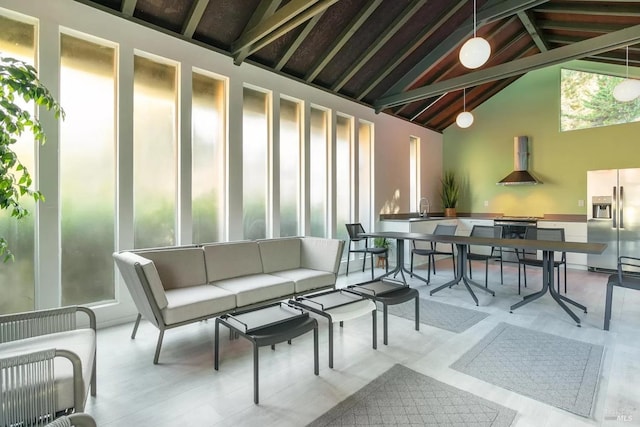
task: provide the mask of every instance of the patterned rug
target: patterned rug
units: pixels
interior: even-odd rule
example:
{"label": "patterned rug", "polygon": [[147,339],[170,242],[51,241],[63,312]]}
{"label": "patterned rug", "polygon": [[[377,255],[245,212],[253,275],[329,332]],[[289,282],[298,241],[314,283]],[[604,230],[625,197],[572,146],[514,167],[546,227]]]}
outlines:
{"label": "patterned rug", "polygon": [[[432,326],[458,333],[462,332],[487,317],[490,314],[479,311],[464,308],[420,298],[420,322]],[[415,308],[413,300],[404,303],[388,306],[388,313],[412,320],[415,320]]]}
{"label": "patterned rug", "polygon": [[401,365],[396,365],[308,425],[313,427],[328,426],[458,426],[489,427],[510,426],[516,415],[516,411],[507,408],[423,375]]}
{"label": "patterned rug", "polygon": [[590,416],[597,388],[604,347],[511,325],[501,322],[479,342],[450,367],[454,369],[490,383],[585,417]]}

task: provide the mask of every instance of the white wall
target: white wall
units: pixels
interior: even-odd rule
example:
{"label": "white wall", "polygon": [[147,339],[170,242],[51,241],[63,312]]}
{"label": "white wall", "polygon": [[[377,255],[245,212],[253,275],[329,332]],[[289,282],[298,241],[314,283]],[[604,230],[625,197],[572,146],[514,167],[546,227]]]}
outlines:
{"label": "white wall", "polygon": [[[190,117],[190,87],[190,71],[194,67],[229,77],[229,201],[229,240],[242,238],[242,215],[238,214],[242,207],[242,162],[241,157],[242,135],[242,86],[248,84],[271,90],[274,101],[284,94],[337,111],[374,124],[374,210],[376,214],[389,204],[397,211],[406,212],[409,208],[409,142],[411,135],[421,140],[421,170],[423,194],[433,201],[438,199],[439,181],[442,169],[442,135],[385,114],[375,114],[372,109],[249,64],[234,65],[231,58],[180,39],[150,29],[72,0],[0,0],[0,7],[39,19],[39,61],[40,77],[56,96],[58,92],[59,34],[61,28],[66,28],[116,43],[119,51],[119,168],[132,170],[133,125],[132,121],[133,55],[138,50],[181,63],[181,109],[184,117]],[[47,204],[39,207],[38,222],[40,237],[37,282],[38,294],[45,296],[37,303],[40,307],[57,305],[55,300],[60,281],[59,260],[59,207],[55,196],[58,192],[57,168],[58,162],[58,123],[43,116],[48,139],[39,152],[39,186],[46,186]],[[133,196],[131,187],[126,181],[132,182],[132,177],[126,173],[120,182],[118,200],[120,211],[118,237],[121,247],[133,247]],[[116,319],[130,318],[134,311],[126,290],[121,287],[117,294],[122,303],[105,309],[103,316],[98,315],[102,323]],[[181,164],[188,167],[190,163],[190,122],[182,119],[180,132]],[[181,180],[181,194],[190,195],[190,178]],[[182,235],[190,236],[190,223],[187,219],[180,224]],[[180,213],[188,218],[190,207]]]}

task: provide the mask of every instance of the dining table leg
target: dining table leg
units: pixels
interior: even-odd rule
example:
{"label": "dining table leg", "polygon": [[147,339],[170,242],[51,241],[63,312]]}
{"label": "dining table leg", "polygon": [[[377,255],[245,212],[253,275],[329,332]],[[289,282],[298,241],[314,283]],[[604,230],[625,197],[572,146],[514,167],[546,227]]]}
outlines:
{"label": "dining table leg", "polygon": [[554,251],[543,251],[543,283],[542,290],[536,293],[525,296],[521,301],[511,306],[510,312],[539,298],[548,291],[552,297],[556,302],[576,323],[579,328],[581,325],[581,321],[576,315],[564,302],[569,303],[581,309],[587,314],[587,308],[583,305],[569,298],[558,293],[554,287]]}
{"label": "dining table leg", "polygon": [[478,299],[471,287],[472,286],[476,287],[481,290],[494,296],[495,296],[495,292],[488,288],[471,280],[468,276],[467,261],[468,263],[468,246],[465,244],[456,244],[458,254],[457,258],[455,278],[452,280],[430,291],[430,295],[431,295],[445,288],[449,288],[456,284],[460,283],[461,280],[477,306],[479,305]]}
{"label": "dining table leg", "polygon": [[405,267],[404,256],[404,245],[405,239],[401,238],[396,238],[396,265],[394,269],[385,273],[377,278],[376,280],[391,276],[395,278],[399,273],[401,275],[403,283],[407,285],[406,277],[404,273],[409,274],[426,283],[426,284],[430,284],[428,280],[412,272]]}

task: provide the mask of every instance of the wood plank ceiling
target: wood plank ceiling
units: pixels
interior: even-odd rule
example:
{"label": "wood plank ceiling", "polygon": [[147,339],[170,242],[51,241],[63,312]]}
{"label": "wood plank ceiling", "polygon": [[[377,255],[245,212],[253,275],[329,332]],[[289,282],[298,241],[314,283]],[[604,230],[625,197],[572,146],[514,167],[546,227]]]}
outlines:
{"label": "wood plank ceiling", "polygon": [[493,49],[488,62],[477,70],[468,70],[459,63],[458,54],[460,47],[473,33],[473,0],[76,0],[82,3],[210,48],[232,57],[237,65],[246,61],[372,107],[376,109],[440,132],[455,122],[456,115],[463,110],[462,89],[466,87],[466,110],[472,110],[529,71],[573,59],[580,59],[625,65],[627,45],[630,66],[640,66],[640,1],[538,0],[477,0],[477,34],[487,39]]}

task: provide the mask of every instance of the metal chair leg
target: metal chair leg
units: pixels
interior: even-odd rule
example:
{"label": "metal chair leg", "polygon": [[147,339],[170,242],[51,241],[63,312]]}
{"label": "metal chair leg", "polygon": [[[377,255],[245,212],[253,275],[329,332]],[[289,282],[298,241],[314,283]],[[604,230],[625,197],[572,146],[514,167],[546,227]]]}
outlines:
{"label": "metal chair leg", "polygon": [[158,361],[164,333],[164,329],[161,329],[159,335],[157,345],[153,363],[158,365]]}
{"label": "metal chair leg", "polygon": [[131,339],[135,339],[135,338],[137,331],[141,319],[141,315],[142,314],[138,313],[131,336]]}

